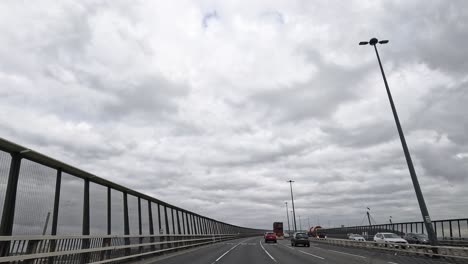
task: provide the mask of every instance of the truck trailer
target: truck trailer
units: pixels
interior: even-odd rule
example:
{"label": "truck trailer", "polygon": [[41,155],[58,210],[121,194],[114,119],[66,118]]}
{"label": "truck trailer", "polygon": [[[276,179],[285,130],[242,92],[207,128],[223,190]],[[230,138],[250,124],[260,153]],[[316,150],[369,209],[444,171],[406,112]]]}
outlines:
{"label": "truck trailer", "polygon": [[278,239],[282,239],[284,238],[283,223],[281,222],[274,222],[273,225],[273,231],[276,235]]}

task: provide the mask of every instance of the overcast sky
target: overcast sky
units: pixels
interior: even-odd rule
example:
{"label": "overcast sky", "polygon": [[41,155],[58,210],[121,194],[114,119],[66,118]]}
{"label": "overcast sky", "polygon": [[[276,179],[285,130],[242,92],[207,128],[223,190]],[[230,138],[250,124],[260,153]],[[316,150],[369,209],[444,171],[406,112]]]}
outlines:
{"label": "overcast sky", "polygon": [[378,47],[432,219],[468,217],[468,105],[468,2],[464,0],[440,1],[237,1],[33,1],[12,0],[0,2],[0,136],[113,181],[170,203],[216,219],[243,226],[269,228],[274,221],[286,221],[285,200],[290,204],[289,179],[294,179],[296,214],[316,225],[319,217],[322,225],[361,225],[367,206],[377,223],[385,223],[393,215],[393,221],[422,220],[375,55],[371,46],[359,46],[358,42],[373,37],[390,40],[389,44]]}

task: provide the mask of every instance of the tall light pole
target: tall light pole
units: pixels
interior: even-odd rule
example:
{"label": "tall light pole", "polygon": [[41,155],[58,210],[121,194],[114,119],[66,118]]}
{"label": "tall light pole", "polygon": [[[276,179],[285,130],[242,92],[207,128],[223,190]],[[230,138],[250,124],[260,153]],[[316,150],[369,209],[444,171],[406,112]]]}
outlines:
{"label": "tall light pole", "polygon": [[301,216],[299,215],[300,231],[302,231],[302,227]]}
{"label": "tall light pole", "polygon": [[286,208],[287,217],[288,227],[288,234],[291,235],[290,232],[291,231],[290,226],[289,216],[288,209],[288,204],[289,203],[285,202]]}
{"label": "tall light pole", "polygon": [[293,219],[294,231],[297,232],[297,228],[295,212],[294,201],[292,187],[292,183],[295,182],[291,180],[287,181],[290,183],[291,197],[292,203],[293,215]]}
{"label": "tall light pole", "polygon": [[368,41],[363,41],[358,44],[361,45],[365,45],[369,44],[374,47],[384,82],[391,107],[401,142],[411,177],[419,205],[420,209],[430,241],[433,246],[437,245],[437,238],[434,232],[431,220],[419,183],[413,164],[410,154],[399,119],[392,97],[385,74],[382,65],[379,54],[377,48],[377,44],[386,44],[390,41],[386,40],[377,41],[379,40],[377,38],[373,38]]}

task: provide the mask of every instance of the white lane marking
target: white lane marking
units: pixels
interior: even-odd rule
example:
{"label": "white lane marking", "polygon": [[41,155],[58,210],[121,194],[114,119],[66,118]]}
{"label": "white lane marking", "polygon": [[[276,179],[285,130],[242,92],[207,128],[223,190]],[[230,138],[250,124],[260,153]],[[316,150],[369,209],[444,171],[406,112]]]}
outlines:
{"label": "white lane marking", "polygon": [[285,244],[280,243],[280,245],[284,246],[293,250],[294,250],[296,249],[288,245],[283,245]]}
{"label": "white lane marking", "polygon": [[217,262],[223,257],[238,246],[242,243],[243,243],[248,240],[244,240],[243,242],[240,242],[227,251],[218,258],[213,263]]}
{"label": "white lane marking", "polygon": [[270,258],[275,262],[277,262],[270,254],[263,246],[261,242],[263,240],[260,240],[259,243],[261,247]]}
{"label": "white lane marking", "polygon": [[397,264],[399,263],[392,262],[388,262],[386,263],[393,264]]}
{"label": "white lane marking", "polygon": [[339,251],[331,250],[327,250],[329,251],[338,253],[343,254],[354,256],[362,258],[366,258],[365,256],[357,255],[349,253]]}
{"label": "white lane marking", "polygon": [[324,258],[310,253],[300,250],[298,250],[299,252],[312,256],[323,260]]}

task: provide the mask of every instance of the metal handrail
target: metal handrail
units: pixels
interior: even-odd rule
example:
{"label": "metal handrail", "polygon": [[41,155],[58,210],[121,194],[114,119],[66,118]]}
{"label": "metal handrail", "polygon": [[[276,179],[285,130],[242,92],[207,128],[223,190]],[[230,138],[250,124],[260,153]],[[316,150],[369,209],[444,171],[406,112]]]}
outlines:
{"label": "metal handrail", "polygon": [[168,235],[161,234],[156,235],[55,235],[57,236],[51,235],[33,235],[29,236],[25,235],[25,236],[21,235],[17,236],[0,236],[0,241],[26,240],[48,240],[69,239],[88,239],[111,238],[146,238],[169,237],[202,237],[206,236],[207,237],[219,236],[238,235],[236,234],[166,234]]}
{"label": "metal handrail", "polygon": [[358,241],[346,239],[318,238],[312,238],[311,241],[313,241],[337,245],[358,247],[362,247],[368,249],[376,249],[392,251],[402,252],[410,254],[425,255],[444,257],[451,258],[468,259],[468,247],[439,246],[424,245],[418,244],[411,244],[393,243],[389,242],[385,243],[379,243],[371,241]]}
{"label": "metal handrail", "polygon": [[[164,249],[152,250],[152,251],[129,255],[122,257],[105,259],[95,263],[105,263],[109,261],[115,261],[120,258],[124,259],[133,258],[140,256],[154,254],[188,247],[192,247],[204,244],[209,244],[231,239],[237,238],[239,235],[202,235],[203,238],[199,238],[175,240],[171,240],[143,243],[130,244],[130,245],[107,246],[94,248],[80,249],[63,251],[47,252],[24,254],[4,257],[0,257],[0,263],[26,260],[39,259],[62,256],[99,252],[104,252],[114,250],[121,250],[162,245],[172,245],[180,243],[184,243],[182,246],[174,246]],[[36,236],[29,236],[33,239],[20,239],[18,237],[8,237],[12,239],[23,241],[29,243],[37,241]],[[81,236],[79,237],[75,236],[74,239],[89,239],[89,236]],[[172,235],[167,237],[182,237],[185,235]],[[184,237],[200,237],[197,235],[188,235]],[[105,238],[115,238],[115,236],[108,236]],[[61,238],[67,239],[68,236],[62,236]],[[126,238],[123,236],[119,236],[116,238]],[[60,239],[59,237],[55,237],[52,239]],[[203,242],[201,243],[192,243],[189,242]],[[187,246],[185,243],[190,243]],[[22,238],[26,238],[23,235]],[[0,237],[1,238],[7,238],[5,237]]]}

